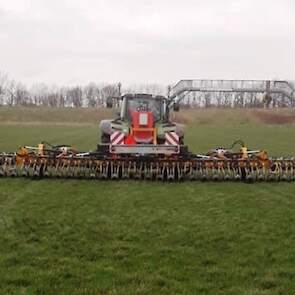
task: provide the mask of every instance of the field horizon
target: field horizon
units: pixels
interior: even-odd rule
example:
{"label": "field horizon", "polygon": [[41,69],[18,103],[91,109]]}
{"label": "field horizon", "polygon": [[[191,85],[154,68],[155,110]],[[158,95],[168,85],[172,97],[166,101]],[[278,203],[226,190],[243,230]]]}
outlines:
{"label": "field horizon", "polygon": [[[274,108],[270,109],[256,108],[219,108],[215,107],[207,108],[192,108],[182,107],[179,112],[171,112],[171,119],[177,122],[191,124],[191,123],[208,124],[216,124],[221,118],[221,123],[230,123],[234,122],[247,123],[257,123],[269,125],[276,125],[295,124],[295,110],[286,108]],[[68,123],[85,124],[92,124],[97,123],[101,120],[115,117],[120,110],[117,108],[110,109],[104,108],[89,108],[85,107],[81,108],[57,107],[59,108],[39,106],[0,106],[0,122],[8,124],[11,123],[24,123],[28,124],[33,123],[53,123],[64,124]]]}

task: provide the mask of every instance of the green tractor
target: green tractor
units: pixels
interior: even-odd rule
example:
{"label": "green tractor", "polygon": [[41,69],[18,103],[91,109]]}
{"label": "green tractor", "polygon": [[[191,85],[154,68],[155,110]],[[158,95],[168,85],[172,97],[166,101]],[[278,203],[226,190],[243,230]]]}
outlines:
{"label": "green tractor", "polygon": [[[101,146],[109,146],[109,151],[113,154],[137,154],[141,155],[152,154],[162,154],[164,155],[179,154],[184,142],[183,126],[170,121],[169,116],[172,106],[175,111],[179,111],[179,105],[173,101],[163,96],[155,96],[148,94],[127,94],[120,97],[121,110],[116,119],[110,120],[103,120],[100,122],[101,138]],[[112,108],[114,99],[110,97],[107,101],[107,107]]]}

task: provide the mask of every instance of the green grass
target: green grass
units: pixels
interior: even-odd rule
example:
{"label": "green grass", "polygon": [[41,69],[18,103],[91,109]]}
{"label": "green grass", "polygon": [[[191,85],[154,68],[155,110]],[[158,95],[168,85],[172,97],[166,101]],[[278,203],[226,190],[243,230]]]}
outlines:
{"label": "green grass", "polygon": [[252,185],[227,183],[221,184],[188,183],[163,185],[159,183],[74,181],[56,181],[2,180],[0,197],[1,219],[0,252],[0,284],[2,292],[59,294],[64,293],[111,294],[292,294],[295,289],[295,247],[294,212],[295,208],[293,184],[274,185],[262,184]]}
{"label": "green grass", "polygon": [[8,152],[16,151],[18,147],[26,145],[36,146],[39,143],[45,140],[50,143],[55,144],[70,144],[82,150],[95,150],[97,144],[99,140],[98,124],[85,124],[70,126],[72,125],[52,124],[48,123],[43,125],[29,124],[24,125],[16,124],[6,124],[0,125],[0,150]]}
{"label": "green grass", "polygon": [[[42,180],[36,181],[21,179],[0,179],[0,294],[252,294],[295,294],[295,288],[295,210],[295,183],[264,183],[254,184],[232,183],[172,183],[125,181]],[[227,111],[227,118],[233,115],[233,121],[221,120],[219,125],[206,119],[206,114],[202,114],[202,122],[191,121],[187,127],[186,141],[193,151],[202,152],[219,145],[227,146],[236,139],[242,138],[253,148],[265,148],[275,155],[294,155],[294,124],[266,124],[242,119],[233,111]],[[34,145],[43,139],[53,143],[70,143],[84,150],[94,149],[98,139],[97,123],[88,121],[72,124],[64,123],[56,113],[52,122],[48,117],[41,125],[35,116],[26,124],[4,121],[0,126],[0,150],[14,151],[18,145]]]}
{"label": "green grass", "polygon": [[232,125],[226,125],[222,124],[218,125],[193,125],[187,126],[185,135],[186,143],[193,151],[199,153],[199,152],[204,153],[212,148],[220,146],[225,147],[230,147],[233,142],[238,139],[242,139],[250,149],[266,149],[271,156],[295,156],[295,136],[294,138],[295,125],[267,125],[248,123],[250,124],[243,124],[236,123]]}

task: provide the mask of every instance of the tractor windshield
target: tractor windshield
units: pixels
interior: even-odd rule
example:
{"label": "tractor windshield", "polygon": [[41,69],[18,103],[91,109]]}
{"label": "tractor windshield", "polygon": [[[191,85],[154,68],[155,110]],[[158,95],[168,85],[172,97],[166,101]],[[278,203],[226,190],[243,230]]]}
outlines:
{"label": "tractor windshield", "polygon": [[129,99],[127,105],[128,115],[129,119],[130,117],[131,112],[135,112],[135,111],[139,112],[143,111],[152,112],[154,116],[154,120],[157,121],[161,119],[162,109],[162,104],[160,100],[144,98],[137,98],[133,99]]}

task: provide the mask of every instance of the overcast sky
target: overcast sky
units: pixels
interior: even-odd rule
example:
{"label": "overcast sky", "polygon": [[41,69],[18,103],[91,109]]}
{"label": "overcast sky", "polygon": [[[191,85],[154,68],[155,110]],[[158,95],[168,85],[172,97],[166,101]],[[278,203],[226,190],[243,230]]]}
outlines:
{"label": "overcast sky", "polygon": [[295,79],[295,0],[289,0],[146,0],[0,0],[0,70],[8,72],[13,77],[26,83],[41,82],[61,84],[84,84],[90,81],[111,82],[120,81],[124,83],[155,82],[166,84],[187,78],[268,78]]}

